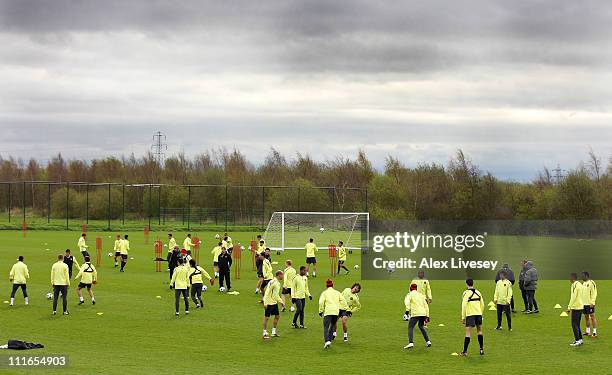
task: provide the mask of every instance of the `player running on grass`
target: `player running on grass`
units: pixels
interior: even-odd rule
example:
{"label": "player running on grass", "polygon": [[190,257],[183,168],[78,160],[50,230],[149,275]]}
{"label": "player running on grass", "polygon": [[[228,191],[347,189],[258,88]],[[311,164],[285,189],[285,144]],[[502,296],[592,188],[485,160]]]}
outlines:
{"label": "player running on grass", "polygon": [[192,234],[187,234],[187,235],[183,243],[183,249],[187,250],[191,250],[194,245],[192,242],[191,235]]}
{"label": "player running on grass", "polygon": [[316,257],[316,252],[318,252],[318,249],[315,243],[313,238],[310,238],[308,243],[305,245],[306,255],[307,272],[307,276],[309,276],[310,268],[311,263],[313,267],[312,277],[316,277],[317,266]]}
{"label": "player running on grass", "polygon": [[214,274],[215,278],[218,278],[219,276],[218,258],[222,251],[223,246],[222,242],[218,242],[218,245],[214,247],[211,251],[211,253],[213,257],[213,262]]}
{"label": "player running on grass", "polygon": [[121,263],[120,272],[124,272],[124,269],[127,263],[130,247],[129,236],[126,234],[121,242],[120,253],[121,259]]}
{"label": "player running on grass", "polygon": [[512,283],[507,279],[507,275],[505,271],[501,271],[499,274],[500,279],[497,281],[493,301],[496,305],[497,311],[497,323],[496,330],[501,330],[502,320],[502,312],[506,315],[508,327],[508,331],[512,331],[511,307],[510,307],[513,294]]}
{"label": "player running on grass", "polygon": [[179,314],[180,298],[183,297],[185,306],[185,314],[189,314],[189,298],[188,294],[189,284],[189,269],[183,265],[183,258],[178,258],[178,266],[174,270],[171,281],[171,285],[175,291],[175,314],[178,318]]}
{"label": "player running on grass", "polygon": [[211,278],[209,274],[203,268],[196,264],[195,259],[190,259],[189,262],[190,267],[188,275],[191,288],[191,297],[197,308],[203,307],[204,305],[202,297],[203,286],[203,276],[210,281],[211,286],[215,285],[214,284],[214,278]]}
{"label": "player running on grass", "polygon": [[121,258],[121,242],[122,242],[120,233],[116,235],[116,239],[114,242],[113,253],[114,251],[114,266],[118,268],[119,261]]}
{"label": "player running on grass", "polygon": [[[348,325],[347,327],[348,320],[352,315],[353,313],[358,311],[361,309],[361,305],[358,294],[361,290],[361,285],[358,283],[354,283],[351,288],[347,288],[341,293],[346,302],[348,307],[345,311],[341,310],[339,316],[342,322],[343,334],[343,341],[346,342],[348,341]],[[336,336],[336,332],[334,332],[334,336]]]}
{"label": "player running on grass", "polygon": [[484,355],[482,326],[482,322],[484,307],[484,300],[482,295],[478,290],[474,288],[474,281],[471,279],[466,279],[467,290],[463,292],[462,301],[462,324],[465,324],[465,334],[463,351],[459,354],[462,356],[467,356],[469,346],[471,338],[472,331],[474,327],[477,329],[478,340],[480,348],[480,355]]}
{"label": "player running on grass", "polygon": [[[306,298],[307,297],[312,300],[308,285],[308,278],[306,275],[306,266],[300,266],[299,270],[299,274],[294,277],[291,286],[291,294],[292,302],[296,305],[296,310],[293,318],[292,327],[297,328],[305,329],[304,322],[304,313]],[[299,326],[296,324],[299,317]]]}
{"label": "player running on grass", "polygon": [[335,334],[338,319],[341,309],[347,310],[348,306],[344,298],[341,293],[333,288],[333,282],[331,279],[327,279],[326,284],[327,289],[320,294],[319,303],[319,316],[323,317],[324,333],[324,349],[330,348],[331,342],[335,339],[334,332]]}
{"label": "player running on grass", "polygon": [[417,277],[412,280],[411,284],[417,284],[417,292],[421,293],[425,297],[427,304],[426,309],[426,313],[425,326],[426,328],[429,322],[430,313],[429,306],[432,302],[432,297],[431,286],[429,280],[425,278],[425,274],[422,270],[418,272]]}
{"label": "player running on grass", "polygon": [[597,337],[597,321],[595,315],[595,307],[597,295],[597,288],[596,284],[590,277],[589,273],[585,271],[582,274],[583,285],[585,289],[585,301],[584,311],[586,327],[586,331],[584,335],[588,336]]}
{"label": "player running on grass", "polygon": [[272,323],[272,337],[278,337],[277,331],[277,327],[280,316],[278,304],[281,303],[284,309],[284,303],[280,296],[281,282],[283,279],[283,272],[279,270],[276,272],[275,277],[267,286],[264,294],[263,305],[264,309],[263,328],[263,339],[269,339],[270,337],[267,330],[268,321],[271,316],[274,316]]}
{"label": "player running on grass", "polygon": [[10,306],[14,306],[14,298],[17,290],[21,287],[24,298],[25,305],[28,305],[29,301],[26,284],[29,277],[29,271],[27,265],[23,262],[24,258],[23,256],[19,256],[17,262],[13,265],[9,274],[9,281],[13,282],[12,290],[10,298]]}
{"label": "player running on grass", "polygon": [[[294,276],[296,278],[296,270],[292,266],[292,260],[286,260],[285,263],[284,278],[282,291],[282,295],[283,305],[285,305],[286,299],[287,294],[291,299],[291,290]],[[293,305],[293,300],[290,311],[293,312],[295,309]],[[282,313],[285,309],[283,306]]]}
{"label": "player running on grass", "polygon": [[347,251],[344,245],[343,241],[339,241],[338,254],[338,261],[337,272],[338,276],[340,274],[340,270],[341,268],[345,270],[347,275],[348,273],[349,275],[349,270],[345,265],[345,264],[347,257]]}
{"label": "player running on grass", "polygon": [[86,256],[84,264],[80,266],[79,271],[74,279],[76,280],[80,278],[81,279],[76,290],[76,292],[79,298],[79,305],[81,305],[85,302],[82,294],[82,289],[86,288],[93,304],[95,305],[96,302],[92,288],[92,284],[97,284],[97,271],[95,267],[91,264],[90,256]]}
{"label": "player running on grass", "polygon": [[417,324],[428,347],[432,346],[427,331],[424,326],[427,318],[428,309],[428,305],[425,297],[422,293],[418,292],[418,286],[415,282],[410,285],[410,291],[406,296],[404,301],[406,310],[404,316],[404,320],[409,320],[408,331],[408,337],[409,341],[408,345],[404,346],[404,349],[412,349],[414,346],[414,328]]}
{"label": "player running on grass", "polygon": [[86,244],[86,240],[87,236],[86,233],[82,233],[82,234],[78,241],[77,246],[84,258],[86,255],[90,255],[88,253],[88,247],[90,247]]}

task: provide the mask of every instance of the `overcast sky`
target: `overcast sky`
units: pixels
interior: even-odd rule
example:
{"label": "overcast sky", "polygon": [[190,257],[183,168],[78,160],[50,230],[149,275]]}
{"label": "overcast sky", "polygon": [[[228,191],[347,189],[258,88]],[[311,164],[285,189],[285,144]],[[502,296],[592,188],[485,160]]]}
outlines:
{"label": "overcast sky", "polygon": [[271,146],[289,156],[301,151],[323,161],[339,155],[353,156],[361,147],[379,168],[387,155],[397,156],[411,167],[420,162],[446,162],[461,147],[478,165],[504,179],[529,180],[544,166],[572,168],[585,158],[590,146],[606,160],[612,152],[612,5],[611,1],[489,1],[373,1],[340,0],[304,1],[66,1],[0,0],[0,154],[45,160],[59,152],[68,157],[89,158],[132,153],[140,156],[149,149],[153,132],[160,130],[166,134],[170,154],[183,150],[190,155],[215,147],[238,148],[255,163],[262,161]]}

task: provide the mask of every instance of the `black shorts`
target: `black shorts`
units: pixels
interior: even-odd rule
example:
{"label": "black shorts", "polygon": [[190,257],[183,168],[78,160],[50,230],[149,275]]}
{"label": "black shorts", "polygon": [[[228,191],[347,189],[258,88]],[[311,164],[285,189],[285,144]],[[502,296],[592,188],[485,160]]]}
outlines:
{"label": "black shorts", "polygon": [[121,254],[121,258],[122,260],[126,260],[128,259],[128,255],[126,254]]}
{"label": "black shorts", "polygon": [[344,316],[348,317],[347,311],[345,310],[340,309],[338,314],[339,318],[346,317]]}
{"label": "black shorts", "polygon": [[214,261],[213,264],[213,266],[218,266],[218,262],[216,261]]}
{"label": "black shorts", "polygon": [[121,256],[121,253],[117,251],[115,253],[115,257],[117,257]]}
{"label": "black shorts", "polygon": [[266,287],[271,280],[263,280],[261,287],[262,289]]}
{"label": "black shorts", "polygon": [[591,307],[590,305],[585,305],[583,311],[585,315],[595,314],[595,306]]}
{"label": "black shorts", "polygon": [[90,289],[91,289],[92,285],[93,284],[86,284],[81,282],[78,284],[78,288],[81,289],[85,288]]}
{"label": "black shorts", "polygon": [[482,315],[475,315],[471,316],[467,316],[465,320],[465,326],[468,327],[472,327],[481,326],[482,324],[483,319]]}
{"label": "black shorts", "polygon": [[318,263],[316,261],[316,257],[307,257],[306,259],[306,263],[309,264],[314,264]]}
{"label": "black shorts", "polygon": [[279,313],[278,304],[273,304],[275,305],[268,305],[265,309],[264,315],[267,317],[280,315]]}
{"label": "black shorts", "polygon": [[291,293],[291,288],[287,288],[283,287],[282,290],[282,294],[285,295],[290,295]]}
{"label": "black shorts", "polygon": [[344,265],[345,261],[343,260],[338,260],[338,264],[340,265]]}

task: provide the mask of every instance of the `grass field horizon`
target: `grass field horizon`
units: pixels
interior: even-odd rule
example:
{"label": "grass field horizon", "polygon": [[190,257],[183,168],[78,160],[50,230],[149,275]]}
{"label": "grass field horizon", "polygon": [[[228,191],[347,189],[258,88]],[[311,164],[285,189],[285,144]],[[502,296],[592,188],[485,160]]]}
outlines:
{"label": "grass field horizon", "polygon": [[[569,318],[558,316],[562,310],[553,308],[557,304],[566,307],[569,296],[569,282],[565,280],[542,280],[536,296],[542,313],[528,316],[518,313],[513,316],[513,332],[495,330],[495,311],[486,311],[484,323],[486,356],[477,355],[475,339],[467,359],[450,355],[461,350],[463,327],[460,323],[460,299],[465,286],[462,280],[432,280],[433,299],[429,332],[434,346],[426,349],[419,333],[415,332],[416,348],[410,351],[401,350],[407,342],[407,323],[400,319],[404,311],[403,299],[408,290],[409,280],[377,281],[362,280],[353,266],[362,262],[357,252],[347,258],[351,274],[334,277],[336,289],[341,290],[358,281],[364,287],[360,295],[363,308],[349,320],[350,342],[336,342],[327,352],[322,349],[322,321],[317,314],[317,300],[331,271],[326,250],[319,253],[319,276],[309,281],[314,300],[306,303],[306,330],[290,329],[292,313],[282,313],[279,328],[280,338],[264,342],[261,338],[262,308],[253,292],[256,280],[249,256],[242,257],[241,280],[232,280],[233,288],[241,293],[236,296],[219,293],[216,284],[204,294],[205,308],[197,311],[192,305],[190,316],[174,317],[174,295],[169,289],[165,263],[160,274],[155,272],[153,242],[157,236],[165,242],[167,231],[151,232],[148,246],[141,230],[130,232],[131,250],[125,273],[119,273],[108,256],[114,232],[89,232],[89,244],[93,249],[96,235],[104,238],[102,264],[99,268],[99,284],[95,286],[97,304],[78,306],[74,280],[69,291],[69,316],[51,316],[51,302],[44,297],[49,290],[49,272],[57,254],[68,248],[76,252],[77,231],[29,231],[24,239],[20,231],[0,231],[0,258],[5,271],[5,301],[10,296],[8,273],[17,256],[23,255],[32,275],[28,285],[30,305],[24,307],[21,293],[17,293],[16,306],[1,305],[0,323],[4,334],[0,341],[12,338],[42,343],[46,347],[25,354],[65,354],[70,357],[68,368],[47,371],[67,373],[190,373],[194,372],[257,373],[265,372],[303,374],[337,372],[350,374],[373,370],[379,373],[422,371],[438,373],[477,373],[518,371],[522,373],[575,372],[608,373],[612,361],[609,357],[612,347],[608,335],[612,322],[607,320],[612,312],[611,293],[612,281],[597,279],[599,290],[597,309],[600,338],[587,340],[582,348],[569,348],[572,337]],[[200,264],[212,273],[211,245],[216,231],[199,231],[198,236],[205,242],[200,254]],[[304,263],[304,251],[292,250],[280,255],[272,254],[275,269],[282,269],[284,260],[290,257],[296,267]],[[478,280],[476,284],[488,303],[492,298],[494,287],[492,280]],[[258,232],[229,232],[235,243],[249,244]],[[181,243],[186,232],[175,232],[176,241]],[[7,373],[24,373],[29,370],[1,370]],[[518,311],[523,306],[517,298]],[[516,273],[519,265],[512,265]]]}

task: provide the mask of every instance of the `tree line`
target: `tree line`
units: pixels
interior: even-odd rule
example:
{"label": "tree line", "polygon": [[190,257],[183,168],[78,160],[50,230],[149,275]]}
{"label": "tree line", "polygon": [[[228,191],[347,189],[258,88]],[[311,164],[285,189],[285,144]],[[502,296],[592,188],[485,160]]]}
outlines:
{"label": "tree line", "polygon": [[[587,160],[569,170],[559,180],[546,167],[530,182],[504,181],[481,169],[460,149],[446,164],[430,163],[408,166],[392,156],[387,157],[383,171],[375,169],[362,150],[353,158],[339,157],[321,162],[300,153],[289,159],[272,148],[262,164],[254,165],[238,150],[215,149],[189,158],[183,153],[167,158],[161,166],[151,153],[137,159],[134,155],[90,160],[64,159],[60,153],[43,166],[34,159],[28,161],[0,156],[0,181],[35,181],[113,183],[230,185],[232,190],[228,193],[221,188],[198,189],[192,197],[185,188],[165,189],[158,197],[144,188],[129,190],[126,202],[134,206],[131,211],[142,211],[148,200],[159,200],[162,207],[185,207],[188,203],[196,207],[221,208],[226,204],[225,195],[230,194],[229,208],[240,215],[257,210],[270,211],[280,210],[329,211],[363,211],[367,200],[367,209],[374,219],[440,219],[444,220],[529,219],[612,219],[612,162],[605,163],[590,150]],[[115,218],[119,213],[120,192],[114,188],[107,192],[103,187],[94,187],[91,192],[92,215],[103,217],[110,211]],[[75,186],[67,204],[64,187],[58,186],[52,192],[54,214],[61,215],[66,204],[70,205],[70,212],[78,212],[85,198],[83,188]],[[28,185],[28,204],[43,211],[47,206],[41,186]],[[6,194],[0,194],[0,204],[7,208]],[[291,186],[300,188],[262,188],[262,186]],[[106,203],[108,194],[112,195],[112,208]],[[316,187],[334,187],[334,189],[316,189]]]}

